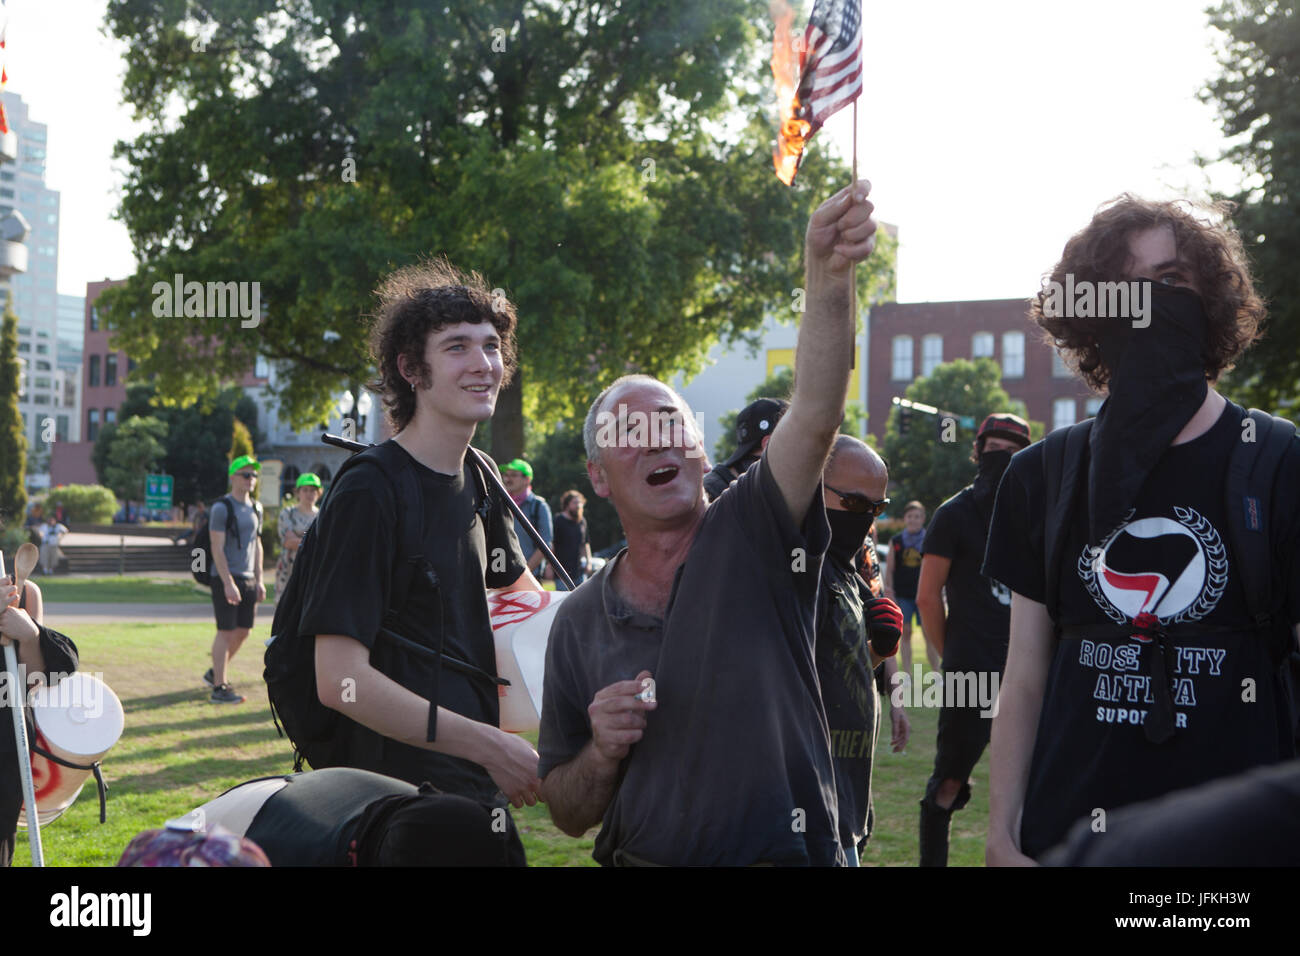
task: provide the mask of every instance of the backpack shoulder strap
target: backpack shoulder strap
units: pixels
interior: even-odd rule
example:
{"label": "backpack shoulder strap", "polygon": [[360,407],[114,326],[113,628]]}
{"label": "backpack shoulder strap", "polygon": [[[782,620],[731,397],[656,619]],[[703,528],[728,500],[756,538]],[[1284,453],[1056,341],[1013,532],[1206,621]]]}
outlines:
{"label": "backpack shoulder strap", "polygon": [[471,446],[467,451],[467,456],[472,465],[472,471],[478,491],[479,504],[476,510],[486,530],[488,517],[493,506],[492,496],[482,461]]}
{"label": "backpack shoulder strap", "polygon": [[1235,444],[1229,460],[1225,489],[1229,545],[1240,574],[1248,611],[1257,628],[1271,629],[1272,596],[1270,536],[1271,508],[1275,480],[1282,459],[1297,436],[1294,423],[1251,408],[1242,423],[1243,439]]}
{"label": "backpack shoulder strap", "polygon": [[226,494],[220,500],[225,507],[226,511],[225,533],[229,536],[233,536],[237,544],[237,547],[242,549],[242,542],[239,535],[238,523],[233,496]]}
{"label": "backpack shoulder strap", "polygon": [[1045,602],[1050,616],[1059,629],[1060,571],[1081,475],[1086,479],[1084,463],[1093,421],[1089,419],[1066,428],[1056,429],[1044,438],[1043,457],[1045,492],[1044,526]]}
{"label": "backpack shoulder strap", "polygon": [[[396,547],[387,613],[404,606],[413,580],[423,559],[424,506],[417,475],[409,457],[393,442],[387,441],[371,447],[350,459],[344,466],[363,459],[373,460],[392,484],[396,511],[397,526]],[[436,587],[438,583],[430,565],[429,572]],[[337,475],[332,487],[339,483]]]}

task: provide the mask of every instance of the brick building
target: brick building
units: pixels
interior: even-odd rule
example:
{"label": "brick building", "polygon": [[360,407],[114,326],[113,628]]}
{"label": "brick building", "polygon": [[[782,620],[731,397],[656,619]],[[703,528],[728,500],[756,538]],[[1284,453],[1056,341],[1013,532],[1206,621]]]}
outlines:
{"label": "brick building", "polygon": [[903,397],[907,387],[917,376],[928,376],[937,364],[959,358],[989,357],[1000,365],[1002,388],[1013,398],[1025,402],[1030,418],[1044,422],[1050,431],[1094,415],[1102,400],[1069,371],[1027,316],[1027,299],[1003,299],[966,301],[880,304],[870,309],[867,390],[868,430],[883,438],[893,396]]}

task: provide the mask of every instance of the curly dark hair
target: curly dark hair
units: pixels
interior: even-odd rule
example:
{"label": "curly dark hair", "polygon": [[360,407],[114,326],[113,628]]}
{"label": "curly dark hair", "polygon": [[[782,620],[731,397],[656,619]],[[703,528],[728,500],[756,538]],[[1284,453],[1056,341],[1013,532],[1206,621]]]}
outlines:
{"label": "curly dark hair", "polygon": [[379,375],[368,387],[381,397],[394,432],[403,430],[414,416],[417,398],[400,372],[398,357],[405,355],[409,368],[418,368],[423,386],[428,387],[430,371],[424,357],[428,335],[452,324],[489,322],[499,334],[504,371],[501,386],[507,386],[516,368],[515,331],[517,316],[514,305],[498,290],[491,290],[479,272],[464,273],[443,257],[421,261],[386,276],[375,292],[380,301],[370,333],[370,350]]}
{"label": "curly dark hair", "polygon": [[1123,279],[1129,266],[1129,238],[1135,233],[1166,225],[1172,228],[1179,256],[1196,280],[1209,323],[1204,358],[1207,379],[1214,383],[1244,350],[1261,337],[1260,325],[1266,314],[1265,303],[1256,293],[1241,238],[1229,221],[1236,207],[1230,202],[1207,204],[1185,200],[1161,202],[1145,200],[1126,193],[1104,204],[1086,227],[1068,240],[1063,253],[1029,308],[1029,317],[1042,328],[1067,365],[1076,370],[1093,389],[1103,391],[1112,373],[1102,362],[1095,320],[1048,316],[1043,309],[1050,282],[1064,283],[1070,273],[1075,281],[1106,282]]}

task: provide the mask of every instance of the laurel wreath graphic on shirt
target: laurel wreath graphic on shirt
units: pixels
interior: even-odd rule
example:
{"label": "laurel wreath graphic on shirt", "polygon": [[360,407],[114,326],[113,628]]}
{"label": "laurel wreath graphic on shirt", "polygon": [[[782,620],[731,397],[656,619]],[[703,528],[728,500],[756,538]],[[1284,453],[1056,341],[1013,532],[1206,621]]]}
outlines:
{"label": "laurel wreath graphic on shirt", "polygon": [[1228,561],[1226,549],[1218,533],[1208,520],[1192,509],[1175,506],[1173,510],[1178,519],[1199,538],[1205,551],[1207,563],[1207,579],[1206,584],[1196,602],[1173,618],[1174,623],[1199,620],[1207,616],[1217,605],[1225,590],[1228,577]]}
{"label": "laurel wreath graphic on shirt", "polygon": [[[1174,505],[1173,510],[1180,524],[1187,528],[1201,543],[1206,559],[1206,583],[1196,601],[1171,619],[1161,619],[1163,623],[1180,623],[1200,620],[1208,615],[1217,605],[1225,590],[1228,577],[1228,561],[1226,549],[1220,536],[1210,522],[1193,509]],[[1105,538],[1100,546],[1085,546],[1078,561],[1077,570],[1088,593],[1108,617],[1117,624],[1127,624],[1130,619],[1109,600],[1099,586],[1095,569],[1097,561],[1128,522],[1135,510],[1131,510],[1120,525]]]}

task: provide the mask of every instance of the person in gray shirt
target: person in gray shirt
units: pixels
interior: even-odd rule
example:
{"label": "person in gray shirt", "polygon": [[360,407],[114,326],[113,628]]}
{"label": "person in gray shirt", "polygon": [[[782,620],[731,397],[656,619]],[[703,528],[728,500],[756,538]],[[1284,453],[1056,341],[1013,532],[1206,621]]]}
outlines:
{"label": "person in gray shirt", "polygon": [[213,504],[209,521],[212,560],[211,577],[212,597],[217,630],[212,647],[212,668],[205,673],[203,680],[212,690],[211,701],[215,703],[240,703],[245,700],[228,682],[227,667],[247,637],[254,623],[256,605],[267,598],[263,578],[263,550],[260,539],[262,510],[253,493],[260,465],[251,455],[235,458],[229,468],[231,492]]}

